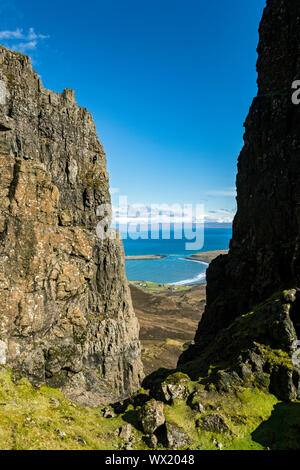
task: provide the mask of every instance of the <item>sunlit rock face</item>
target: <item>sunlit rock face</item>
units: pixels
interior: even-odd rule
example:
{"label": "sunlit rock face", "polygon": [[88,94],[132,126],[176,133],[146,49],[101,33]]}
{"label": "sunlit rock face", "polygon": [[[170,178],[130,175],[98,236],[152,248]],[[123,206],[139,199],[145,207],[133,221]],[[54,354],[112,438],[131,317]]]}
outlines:
{"label": "sunlit rock face", "polygon": [[68,396],[82,403],[94,405],[115,401],[128,395],[138,388],[143,374],[138,336],[139,328],[133,310],[125,273],[123,245],[119,237],[114,240],[99,240],[96,235],[97,207],[110,202],[109,187],[105,153],[98,139],[93,120],[87,110],[78,106],[73,91],[67,89],[61,94],[46,90],[32,68],[29,57],[0,48],[0,291],[0,362],[18,370],[38,386],[45,383],[62,388]]}
{"label": "sunlit rock face", "polygon": [[[210,264],[207,274],[207,306],[196,335],[195,345],[182,356],[181,363],[200,356],[206,347],[214,348],[218,334],[223,337],[223,357],[227,346],[235,352],[251,349],[255,342],[286,351],[290,354],[297,339],[300,335],[300,113],[300,107],[292,103],[292,83],[300,78],[300,4],[298,0],[268,0],[260,26],[260,38],[258,48],[258,93],[252,104],[245,125],[244,146],[238,159],[237,193],[238,210],[233,225],[233,234],[229,255],[220,257]],[[242,328],[244,319],[231,330],[232,323],[251,311],[259,312],[247,323],[242,336],[237,330]],[[290,372],[288,388],[299,387],[299,374]],[[267,301],[265,308],[255,306]],[[220,347],[220,360],[222,355]]]}

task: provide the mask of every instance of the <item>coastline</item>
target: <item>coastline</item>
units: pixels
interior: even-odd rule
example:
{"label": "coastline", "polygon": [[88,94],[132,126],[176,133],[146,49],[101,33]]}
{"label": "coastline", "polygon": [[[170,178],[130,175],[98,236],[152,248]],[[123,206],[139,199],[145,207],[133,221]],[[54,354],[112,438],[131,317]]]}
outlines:
{"label": "coastline", "polygon": [[167,257],[167,255],[136,255],[134,256],[126,256],[125,259],[126,261],[135,260],[156,260],[163,259]]}
{"label": "coastline", "polygon": [[[130,290],[134,308],[140,324],[140,335],[143,364],[147,375],[161,367],[176,367],[179,355],[193,342],[195,331],[204,311],[206,300],[206,282],[191,284],[178,284],[158,283],[140,280],[141,281],[129,281]],[[183,259],[195,262],[208,264],[219,255],[226,254],[228,250],[216,250],[211,252],[196,253]]]}
{"label": "coastline", "polygon": [[[173,291],[190,289],[198,285],[206,285],[206,279],[204,283],[203,281],[205,277],[205,273],[200,273],[198,276],[198,283],[197,280],[197,276],[193,279],[186,279],[178,282],[170,283],[158,283],[147,281],[139,280],[133,281],[129,281],[131,285],[137,287],[145,292],[154,292],[156,293],[166,291]],[[207,252],[196,253],[186,258],[182,258],[182,260],[196,262],[208,265],[217,257],[220,255],[224,255],[228,253],[228,250],[216,250]],[[149,260],[166,258],[168,255],[146,255],[144,256],[132,256],[126,257],[126,260],[130,259],[131,260],[142,260],[144,259]]]}
{"label": "coastline", "polygon": [[[219,256],[228,254],[228,250],[216,250],[212,251],[196,253],[186,258],[181,258],[187,260],[196,261],[208,264],[214,259]],[[150,255],[142,255],[126,256],[125,259],[126,261],[135,260],[156,260],[163,259],[168,257],[168,255],[162,255],[152,254]]]}

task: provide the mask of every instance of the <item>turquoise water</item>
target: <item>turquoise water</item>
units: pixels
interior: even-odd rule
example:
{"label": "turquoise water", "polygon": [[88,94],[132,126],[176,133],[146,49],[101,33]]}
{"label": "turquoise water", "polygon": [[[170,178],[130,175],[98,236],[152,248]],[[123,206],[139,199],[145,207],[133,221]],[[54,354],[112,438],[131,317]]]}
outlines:
{"label": "turquoise water", "polygon": [[129,238],[123,239],[125,252],[127,256],[156,254],[159,255],[166,255],[166,258],[157,260],[130,260],[126,261],[126,270],[127,278],[132,281],[137,280],[149,281],[159,283],[165,283],[181,285],[191,285],[206,282],[205,274],[208,264],[195,261],[187,260],[190,255],[196,252],[202,252],[228,249],[232,233],[232,228],[206,228],[204,232],[204,245],[202,249],[198,249],[194,251],[185,249],[186,240],[177,240],[173,238],[166,240],[161,237],[157,240],[146,239],[133,240]]}

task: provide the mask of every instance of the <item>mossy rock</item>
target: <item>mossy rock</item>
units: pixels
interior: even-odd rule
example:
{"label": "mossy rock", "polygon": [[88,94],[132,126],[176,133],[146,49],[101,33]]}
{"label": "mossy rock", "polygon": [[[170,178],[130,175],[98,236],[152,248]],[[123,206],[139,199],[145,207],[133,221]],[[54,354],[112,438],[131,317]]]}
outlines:
{"label": "mossy rock", "polygon": [[166,436],[166,445],[169,449],[176,450],[183,450],[188,448],[194,443],[192,439],[188,436],[184,430],[184,429],[173,423],[171,423],[167,421],[165,424]]}
{"label": "mossy rock", "polygon": [[202,418],[197,421],[196,425],[199,430],[217,434],[222,434],[231,432],[229,427],[226,423],[226,421],[221,415],[217,414],[208,414]]}
{"label": "mossy rock", "polygon": [[153,387],[152,393],[157,399],[161,400],[166,403],[170,403],[175,400],[186,400],[193,389],[193,384],[188,375],[181,372],[176,372],[176,373],[169,375],[164,381],[156,383],[154,389]]}

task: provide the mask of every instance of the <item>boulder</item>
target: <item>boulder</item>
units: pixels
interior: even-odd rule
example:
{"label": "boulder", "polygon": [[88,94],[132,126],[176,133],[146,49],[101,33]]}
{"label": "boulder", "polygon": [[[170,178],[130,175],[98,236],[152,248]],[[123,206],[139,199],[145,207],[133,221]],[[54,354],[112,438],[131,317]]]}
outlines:
{"label": "boulder", "polygon": [[189,406],[194,410],[200,413],[205,413],[206,411],[205,407],[203,404],[203,394],[201,393],[195,392],[189,397],[188,402]]}
{"label": "boulder", "polygon": [[144,440],[146,444],[149,448],[154,449],[157,447],[158,441],[157,437],[153,434],[149,435],[147,435]]}
{"label": "boulder", "polygon": [[122,426],[120,430],[119,436],[120,438],[126,440],[124,441],[129,441],[132,436],[132,428],[131,424],[127,424],[123,426]]}
{"label": "boulder", "polygon": [[176,450],[179,449],[183,449],[188,447],[193,444],[193,442],[185,432],[185,431],[178,426],[172,423],[168,422],[166,422],[166,439],[168,448]]}
{"label": "boulder", "polygon": [[216,389],[219,392],[225,392],[227,393],[231,391],[235,385],[237,385],[242,382],[241,381],[238,375],[235,371],[227,371],[221,370],[216,373],[216,378],[215,376],[214,382]]}
{"label": "boulder", "polygon": [[224,418],[217,414],[210,414],[197,421],[197,426],[200,430],[209,432],[214,433],[222,434],[230,431],[229,430],[229,429],[224,419]]}
{"label": "boulder", "polygon": [[113,410],[108,407],[105,407],[102,411],[104,419],[105,418],[114,418],[115,416],[115,414]]}
{"label": "boulder", "polygon": [[153,399],[149,401],[140,409],[139,416],[143,429],[146,434],[152,434],[161,426],[165,423],[164,408],[164,404],[161,402]]}
{"label": "boulder", "polygon": [[281,365],[277,367],[273,370],[271,374],[270,387],[270,392],[276,395],[280,400],[287,401],[294,401],[297,397],[297,390],[294,384],[293,377],[293,370],[291,370],[286,367]]}
{"label": "boulder", "polygon": [[186,400],[189,394],[188,385],[191,379],[186,375],[181,372],[177,372],[167,377],[164,381],[160,383],[155,386],[152,392],[154,396],[158,399],[168,403],[176,399]]}

